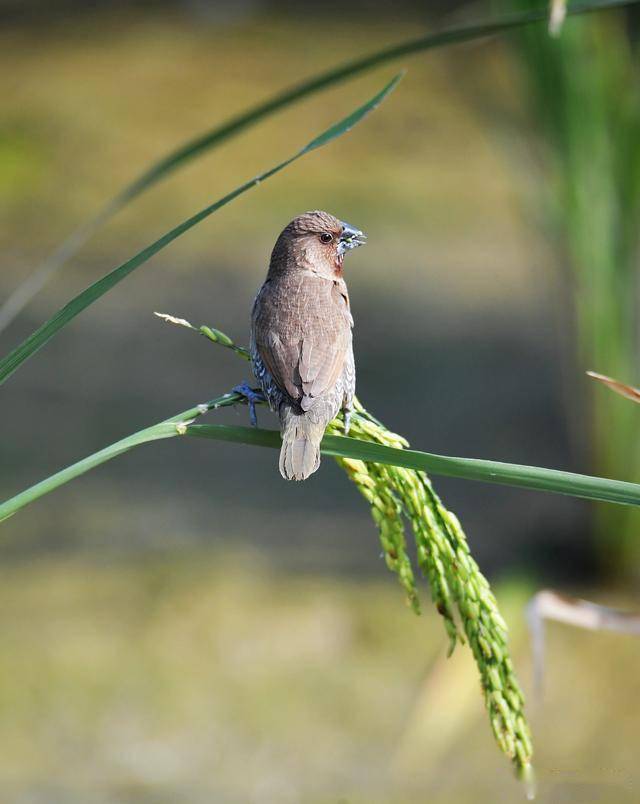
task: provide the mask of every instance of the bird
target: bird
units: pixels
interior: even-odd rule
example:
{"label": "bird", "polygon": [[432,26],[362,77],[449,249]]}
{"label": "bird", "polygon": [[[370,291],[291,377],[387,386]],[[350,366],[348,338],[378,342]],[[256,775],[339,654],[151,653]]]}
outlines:
{"label": "bird", "polygon": [[296,216],[281,232],[272,251],[266,280],[257,294],[252,308],[250,350],[253,372],[270,407],[279,417],[282,440],[279,463],[280,472],[286,480],[303,481],[318,469],[320,462],[320,444],[327,426],[342,409],[344,413],[346,435],[348,434],[356,383],[352,335],[353,321],[347,287],[343,274],[343,262],[346,252],[365,243],[366,238],[362,231],[326,212],[315,210]]}

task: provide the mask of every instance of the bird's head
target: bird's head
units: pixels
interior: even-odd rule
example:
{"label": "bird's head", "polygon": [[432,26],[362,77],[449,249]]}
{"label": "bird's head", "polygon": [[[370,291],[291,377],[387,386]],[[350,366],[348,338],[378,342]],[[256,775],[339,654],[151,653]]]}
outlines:
{"label": "bird's head", "polygon": [[328,279],[334,279],[341,276],[344,256],[347,251],[365,243],[367,238],[361,231],[330,214],[322,211],[311,211],[303,214],[293,219],[281,233],[272,254],[270,271],[306,270]]}

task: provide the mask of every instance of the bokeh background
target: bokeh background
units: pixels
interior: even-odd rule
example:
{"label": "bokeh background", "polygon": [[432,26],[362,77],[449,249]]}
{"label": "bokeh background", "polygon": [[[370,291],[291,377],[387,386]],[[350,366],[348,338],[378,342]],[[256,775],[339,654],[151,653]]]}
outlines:
{"label": "bokeh background", "polygon": [[[249,375],[235,356],[152,316],[158,310],[212,325],[246,343],[250,307],[280,228],[302,210],[323,207],[366,231],[370,240],[346,264],[354,314],[359,395],[370,410],[420,449],[636,479],[639,410],[582,380],[587,367],[636,381],[638,96],[634,14],[617,12],[568,23],[560,41],[551,43],[543,29],[400,60],[409,71],[396,93],[357,129],[234,202],[165,250],[76,320],[2,387],[2,484],[5,497],[139,428],[225,391]],[[385,566],[366,506],[329,458],[309,483],[284,484],[273,452],[216,443],[169,441],[131,452],[45,498],[3,524],[0,573],[0,800],[10,802],[436,802],[520,800],[524,795],[492,741],[468,650],[445,661],[445,634],[434,612],[415,618]],[[436,28],[526,4],[374,3],[205,2],[2,2],[0,6],[0,299],[4,299],[64,237],[151,163],[177,145],[294,82],[344,60]],[[532,593],[546,585],[628,609],[637,602],[637,523],[624,513],[557,496],[436,478],[437,489],[464,523],[475,556],[492,581],[512,631],[514,657],[527,692],[532,674],[523,607]],[[630,637],[549,627],[545,698],[531,708],[542,802],[638,801],[640,786],[637,764],[640,645]],[[84,286],[226,191],[284,158],[375,92],[398,68],[393,64],[290,108],[193,163],[137,200],[103,229],[0,336],[5,353]],[[214,414],[219,421],[246,422],[245,408]]]}

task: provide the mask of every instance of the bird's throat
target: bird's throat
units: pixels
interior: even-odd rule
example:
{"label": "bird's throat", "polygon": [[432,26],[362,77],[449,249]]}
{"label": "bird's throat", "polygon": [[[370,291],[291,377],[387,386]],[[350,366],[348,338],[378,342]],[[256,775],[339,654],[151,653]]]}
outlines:
{"label": "bird's throat", "polygon": [[342,277],[343,273],[343,263],[344,255],[339,255],[335,258],[334,267],[334,272],[337,277]]}

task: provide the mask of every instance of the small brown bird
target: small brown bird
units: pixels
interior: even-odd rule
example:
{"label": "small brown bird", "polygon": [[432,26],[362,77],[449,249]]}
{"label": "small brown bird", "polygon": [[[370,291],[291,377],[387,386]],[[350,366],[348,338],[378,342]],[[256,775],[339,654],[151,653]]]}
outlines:
{"label": "small brown bird", "polygon": [[342,408],[345,414],[345,428],[347,432],[355,389],[355,369],[352,345],[352,319],[347,288],[343,275],[343,260],[345,252],[364,243],[365,238],[362,232],[325,212],[313,211],[298,216],[287,225],[278,238],[272,253],[267,278],[256,298],[252,312],[251,353],[254,373],[270,406],[280,418],[282,441],[279,466],[284,479],[303,480],[317,470],[320,462],[320,444],[327,425]]}

